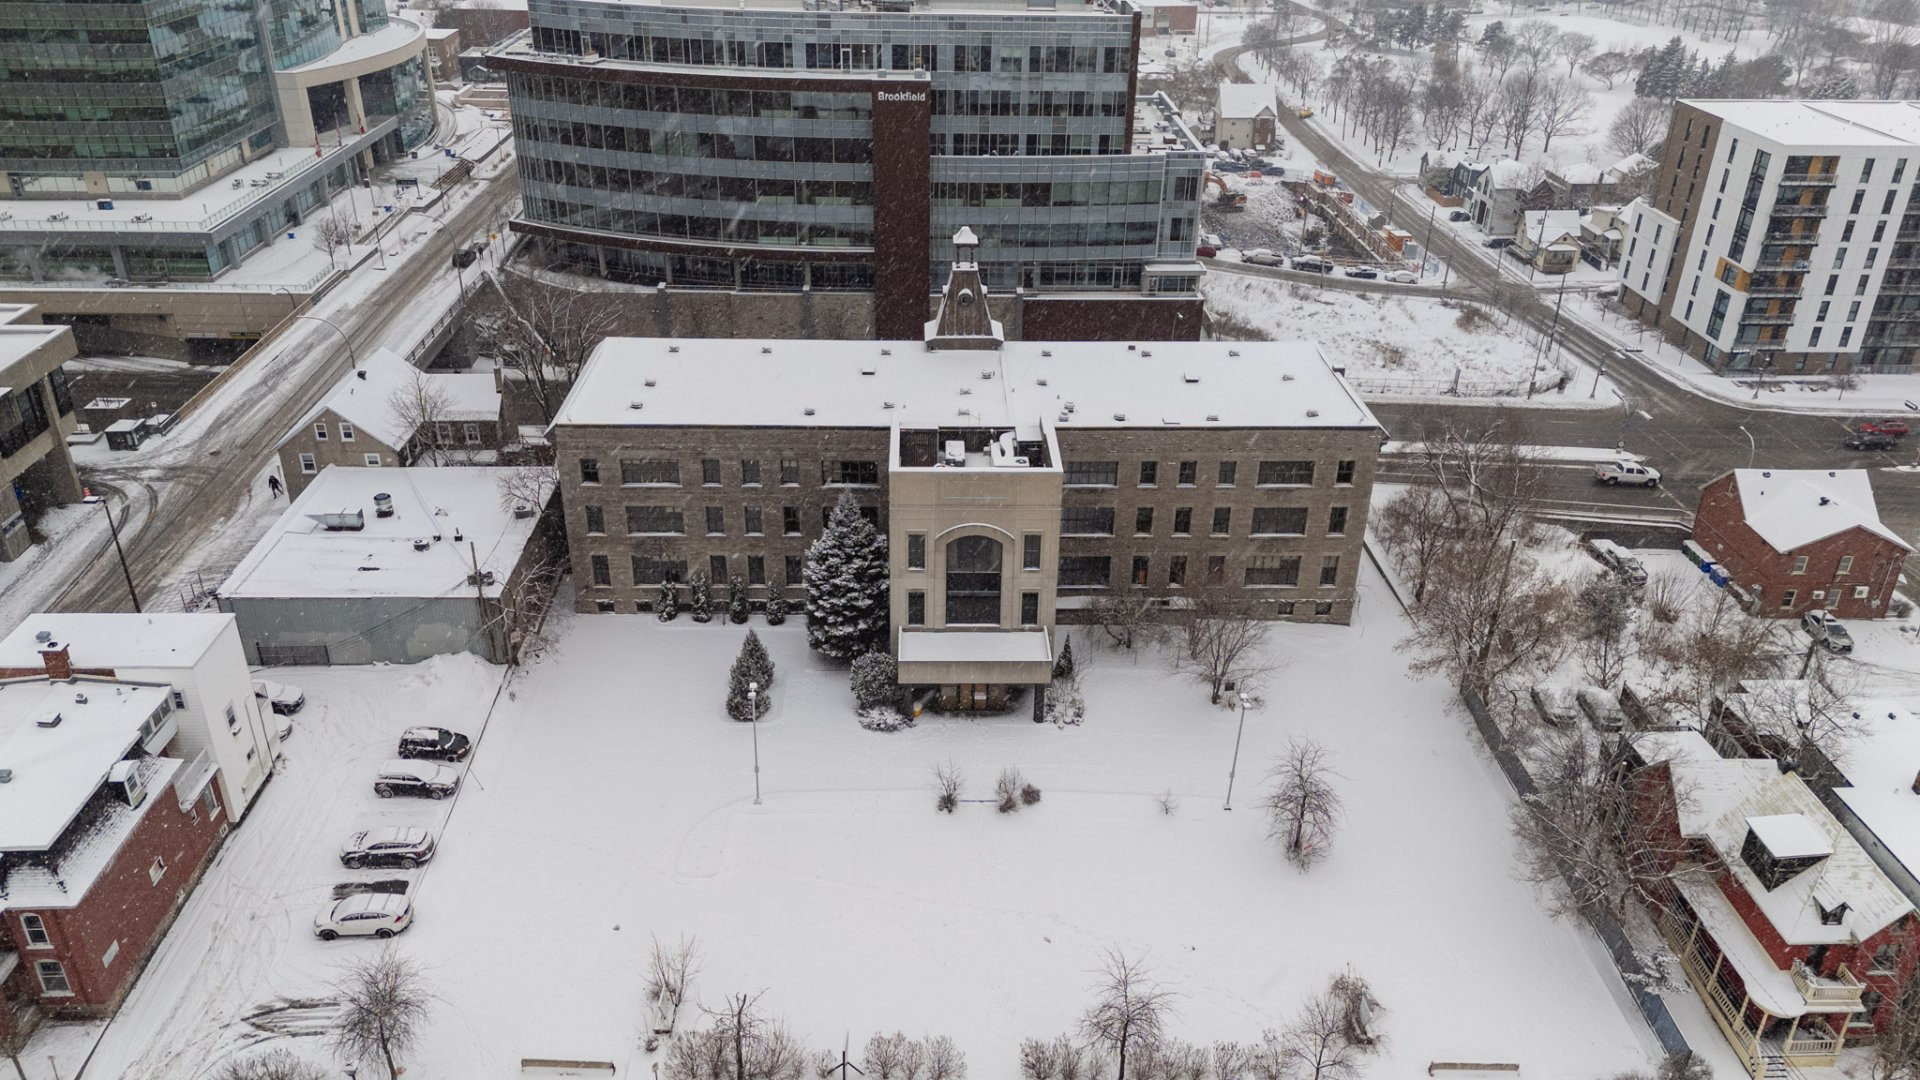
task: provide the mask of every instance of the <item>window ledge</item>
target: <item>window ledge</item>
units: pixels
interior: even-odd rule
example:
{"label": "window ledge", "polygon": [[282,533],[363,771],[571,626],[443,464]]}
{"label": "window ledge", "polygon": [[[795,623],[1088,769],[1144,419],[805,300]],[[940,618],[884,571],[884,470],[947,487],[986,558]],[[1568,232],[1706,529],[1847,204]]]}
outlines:
{"label": "window ledge", "polygon": [[684,486],[678,483],[656,482],[621,482],[620,487],[627,488],[670,489],[677,489]]}
{"label": "window ledge", "polygon": [[1303,538],[1307,535],[1304,533],[1260,533],[1257,532],[1248,534],[1250,538],[1264,539],[1277,538]]}
{"label": "window ledge", "polygon": [[[29,951],[54,951],[55,947],[50,942],[42,944],[26,944],[25,949]],[[1890,973],[1880,973],[1883,974],[1892,974]]]}
{"label": "window ledge", "polygon": [[682,537],[686,535],[684,532],[630,532],[624,535],[631,537]]}
{"label": "window ledge", "polygon": [[39,993],[39,996],[45,998],[67,998],[76,996],[74,992],[70,990],[66,991],[55,991],[42,989]]}

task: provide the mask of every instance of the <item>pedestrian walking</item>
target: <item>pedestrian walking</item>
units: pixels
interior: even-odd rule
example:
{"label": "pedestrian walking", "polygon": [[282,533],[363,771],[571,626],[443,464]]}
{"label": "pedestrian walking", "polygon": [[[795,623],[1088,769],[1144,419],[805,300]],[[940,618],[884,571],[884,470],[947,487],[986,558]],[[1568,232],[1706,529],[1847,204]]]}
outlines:
{"label": "pedestrian walking", "polygon": [[276,499],[280,496],[282,489],[282,483],[277,475],[271,473],[268,478],[267,483],[272,497]]}

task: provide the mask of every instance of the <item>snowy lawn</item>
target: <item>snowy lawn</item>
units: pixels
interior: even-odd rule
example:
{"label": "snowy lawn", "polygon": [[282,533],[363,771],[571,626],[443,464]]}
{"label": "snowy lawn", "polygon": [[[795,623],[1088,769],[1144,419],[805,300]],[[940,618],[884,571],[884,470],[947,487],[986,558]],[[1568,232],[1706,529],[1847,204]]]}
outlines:
{"label": "snowy lawn", "polygon": [[[954,1036],[979,1077],[1014,1077],[1018,1040],[1067,1031],[1084,1008],[1103,948],[1144,955],[1180,1000],[1175,1032],[1186,1040],[1257,1039],[1348,964],[1372,980],[1389,1040],[1372,1076],[1418,1076],[1430,1060],[1518,1061],[1528,1077],[1584,1080],[1648,1062],[1651,1040],[1583,927],[1551,920],[1513,871],[1506,784],[1484,759],[1442,682],[1409,679],[1395,647],[1406,626],[1372,572],[1359,622],[1351,628],[1275,625],[1272,652],[1286,660],[1247,723],[1234,811],[1221,809],[1237,719],[1150,657],[1119,656],[1073,631],[1087,670],[1085,726],[1032,725],[1025,717],[928,718],[901,734],[871,734],[855,725],[843,673],[813,661],[798,623],[763,632],[779,667],[771,716],[758,729],[764,804],[753,805],[753,729],[723,718],[724,679],[743,629],[623,616],[563,616],[558,643],[501,697],[417,894],[418,921],[397,946],[424,964],[440,1002],[408,1080],[515,1076],[519,1057],[601,1058],[643,1077],[650,1058],[638,1050],[648,936],[697,935],[707,955],[696,998],[756,991],[814,1047],[897,1029]],[[446,804],[377,801],[370,774],[405,724],[438,721],[479,735],[495,669],[447,658],[421,667],[292,671],[276,677],[303,685],[310,699],[282,772],[230,844],[103,1044],[89,1075],[188,1080],[262,1033],[240,1018],[280,999],[321,994],[334,966],[375,946],[314,941],[308,922],[329,884],[357,876],[333,866],[335,846],[356,825],[435,822]],[[1331,856],[1306,875],[1281,860],[1257,805],[1266,766],[1293,734],[1320,738],[1333,751],[1348,811]],[[934,812],[929,766],[950,759],[966,772],[968,797],[984,797],[1000,767],[1017,764],[1044,793],[1043,802],[1006,817],[976,803],[949,817]],[[294,1030],[325,1019],[321,1010],[275,1022]],[[1165,816],[1155,796],[1171,791],[1177,810]],[[290,1039],[302,1053],[320,1054],[317,1040]]]}

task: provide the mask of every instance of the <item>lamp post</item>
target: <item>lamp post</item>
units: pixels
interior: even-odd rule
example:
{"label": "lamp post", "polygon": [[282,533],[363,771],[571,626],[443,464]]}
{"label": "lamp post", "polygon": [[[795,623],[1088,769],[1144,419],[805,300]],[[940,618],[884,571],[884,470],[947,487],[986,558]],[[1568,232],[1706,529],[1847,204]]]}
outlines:
{"label": "lamp post", "polygon": [[314,315],[295,315],[293,319],[300,320],[316,321],[328,326],[340,335],[345,344],[354,368],[359,368],[356,354],[349,337],[344,331],[329,319]]}
{"label": "lamp post", "polygon": [[1248,698],[1244,692],[1237,694],[1239,709],[1239,718],[1234,751],[1229,774],[1229,781],[1224,809],[1231,811],[1231,796],[1237,771],[1237,761],[1243,735],[1245,716],[1248,703]]}
{"label": "lamp post", "polygon": [[754,782],[755,788],[754,805],[761,805],[760,776],[760,767],[757,743],[757,699],[758,685],[757,681],[749,681],[749,714],[753,735]]}
{"label": "lamp post", "polygon": [[1750,444],[1750,450],[1748,468],[1752,470],[1755,455],[1757,448],[1754,438],[1751,432],[1742,425],[1738,425],[1738,429],[1747,436]]}
{"label": "lamp post", "polygon": [[97,502],[106,513],[112,539],[129,593],[133,608],[136,613],[141,613],[142,609],[139,597],[133,581],[111,508],[105,496],[88,494],[82,501]]}

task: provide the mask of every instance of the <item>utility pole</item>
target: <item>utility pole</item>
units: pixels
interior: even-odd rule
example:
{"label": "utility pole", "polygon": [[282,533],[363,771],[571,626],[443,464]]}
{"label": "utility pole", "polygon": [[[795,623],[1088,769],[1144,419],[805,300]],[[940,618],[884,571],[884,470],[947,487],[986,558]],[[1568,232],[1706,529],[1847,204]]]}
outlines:
{"label": "utility pole", "polygon": [[[486,633],[488,650],[492,653],[494,645],[494,634],[493,621],[488,610],[484,578],[477,560],[477,544],[469,540],[470,558],[472,565],[472,578],[476,591],[477,609],[480,625]],[[503,658],[499,662],[505,662]]]}
{"label": "utility pole", "polygon": [[143,611],[138,594],[133,581],[117,527],[110,505],[104,496],[99,496],[98,500],[106,514],[113,542],[128,590],[134,611],[139,614]]}
{"label": "utility pole", "polygon": [[1234,752],[1229,775],[1229,783],[1226,795],[1224,809],[1231,811],[1231,797],[1235,776],[1237,772],[1237,761],[1240,750],[1248,699],[1246,694],[1242,692],[1237,695],[1239,707],[1239,719]]}

